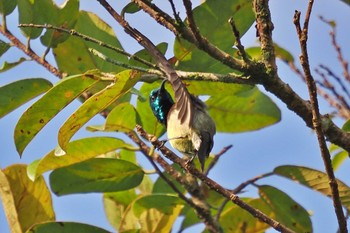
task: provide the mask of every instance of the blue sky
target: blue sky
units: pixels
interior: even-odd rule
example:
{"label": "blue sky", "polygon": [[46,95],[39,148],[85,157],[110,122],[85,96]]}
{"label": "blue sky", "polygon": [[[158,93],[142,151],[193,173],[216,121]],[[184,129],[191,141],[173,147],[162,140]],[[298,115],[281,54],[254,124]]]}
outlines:
{"label": "blue sky", "polygon": [[[263,173],[270,172],[275,166],[289,164],[307,166],[315,169],[324,170],[315,135],[295,113],[289,111],[282,102],[272,95],[267,93],[282,110],[282,120],[277,124],[258,131],[238,134],[218,134],[215,138],[213,153],[218,153],[225,145],[234,144],[233,148],[221,158],[216,168],[211,172],[210,177],[226,187],[235,187],[246,180]],[[349,6],[340,1],[319,0],[315,2],[310,24],[309,47],[310,64],[314,67],[320,64],[326,64],[340,75],[341,73],[334,49],[331,47],[329,34],[330,28],[317,18],[321,15],[328,19],[336,21],[338,42],[342,47],[345,58],[349,60],[349,53],[350,49],[348,24],[350,10]],[[13,140],[13,130],[22,112],[29,107],[30,103],[13,112],[0,120],[0,168],[16,163],[29,163],[36,159],[41,157],[56,146],[57,129],[74,110],[80,105],[75,101],[59,114],[33,141],[28,147],[21,160],[16,152]],[[268,184],[273,185],[287,193],[312,213],[314,232],[334,232],[338,229],[331,200],[319,194],[284,179],[273,177],[259,181],[259,184]],[[102,199],[100,194],[88,194],[84,195],[73,195],[60,197],[52,196],[57,220],[68,221],[77,221],[99,226],[108,230],[113,230],[105,218],[102,205]],[[297,61],[300,52],[299,44],[292,21],[295,9],[301,11],[304,18],[308,1],[292,0],[271,0],[270,4],[275,28],[273,35],[275,42],[292,53]],[[162,29],[145,14],[140,13],[135,16],[131,15],[126,18],[134,26],[141,30],[156,44],[165,41],[171,44],[173,40],[172,33]],[[45,77],[56,83],[57,79],[44,69],[31,62],[28,62],[9,72],[0,73],[0,85],[6,84],[16,79],[21,79],[33,77]],[[114,28],[119,39],[126,50],[132,53],[142,48],[126,35],[96,1],[86,0],[81,0],[81,8],[98,14]],[[306,85],[286,66],[280,62],[278,72],[283,80],[296,90],[299,95],[307,100],[308,96]],[[336,173],[337,177],[350,185],[350,177],[348,173],[350,162],[346,161]],[[246,47],[258,45],[253,27],[241,40]],[[11,49],[5,56],[0,58],[1,63],[6,60],[15,61],[22,55],[17,49]],[[0,232],[9,232],[2,208],[0,208]],[[17,16],[13,14],[8,21],[10,30],[16,31]],[[257,197],[257,189],[250,186],[242,196]],[[331,111],[326,102],[320,100],[321,112],[325,114]],[[84,130],[80,130],[75,138],[94,136]],[[111,4],[118,10],[129,1],[124,0]],[[37,42],[33,42],[33,48],[39,55],[44,51]],[[88,124],[102,124],[103,117],[96,117]],[[168,1],[159,0],[154,2],[164,7],[168,7]],[[337,124],[341,125],[344,120],[336,119]],[[54,63],[52,56],[47,59]],[[171,48],[167,53],[171,56]]]}

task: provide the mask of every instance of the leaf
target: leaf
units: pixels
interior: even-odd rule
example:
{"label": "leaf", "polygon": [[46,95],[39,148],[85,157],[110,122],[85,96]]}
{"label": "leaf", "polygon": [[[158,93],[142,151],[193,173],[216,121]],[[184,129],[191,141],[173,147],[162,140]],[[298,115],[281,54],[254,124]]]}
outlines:
{"label": "leaf", "polygon": [[[294,58],[292,54],[288,51],[277,44],[275,42],[274,46],[275,52],[276,57],[280,58],[282,60],[287,63],[292,63],[294,62]],[[261,48],[259,47],[252,47],[245,49],[246,53],[251,57],[256,60],[260,60],[262,59],[262,55]]]}
{"label": "leaf", "polygon": [[[228,203],[225,208],[221,215],[220,219],[220,223],[223,230],[223,232],[238,233],[242,232],[251,233],[261,233],[271,227],[254,217],[246,211],[236,205],[232,203]],[[258,209],[269,216],[271,216],[272,213],[269,207],[260,199],[249,199],[245,198],[244,201],[248,204]]]}
{"label": "leaf", "polygon": [[48,222],[35,225],[29,229],[26,233],[49,233],[47,232],[56,233],[75,233],[79,232],[90,233],[110,233],[110,232],[101,228],[94,226],[86,224],[74,222],[64,222],[58,221],[60,222]]}
{"label": "leaf", "polygon": [[108,219],[110,224],[117,230],[118,230],[124,214],[129,205],[135,200],[137,196],[134,189],[129,190],[111,193],[105,193],[103,197],[104,208],[107,218]]}
{"label": "leaf", "polygon": [[[125,69],[103,60],[98,57],[93,55],[89,52],[89,48],[92,48],[110,58],[127,64],[128,60],[126,56],[117,53],[94,43],[86,41],[78,37],[70,36],[68,39],[53,49],[56,61],[61,72],[65,72],[71,74],[77,74],[85,72],[92,69],[98,69],[104,72],[119,72]],[[85,35],[92,37],[106,43],[122,49],[122,47],[115,34],[112,28],[96,15],[90,12],[80,11],[78,17],[74,30]]]}
{"label": "leaf", "polygon": [[[233,0],[229,1],[225,0],[208,0],[193,9],[193,13],[196,25],[203,36],[214,45],[226,52],[233,55],[235,51],[233,48],[235,39],[228,21],[232,16],[241,36],[254,24],[255,18],[252,8],[252,1],[240,0]],[[181,40],[177,38],[174,44],[174,54],[178,61],[177,68],[183,70],[222,73],[232,72],[232,70],[223,64],[197,48],[192,44],[184,40]]]}
{"label": "leaf", "polygon": [[146,101],[139,98],[137,99],[136,108],[137,112],[139,116],[139,122],[142,126],[145,131],[158,137],[159,137],[164,134],[165,130],[165,128],[162,124],[158,122],[151,109],[149,101],[149,97],[150,93],[152,90],[160,87],[160,82],[155,82],[151,84],[145,83],[143,84],[140,89],[140,93],[148,98],[147,99]]}
{"label": "leaf", "polygon": [[18,218],[18,214],[17,214],[15,201],[11,191],[10,192],[11,188],[6,176],[0,168],[0,195],[4,212],[5,213],[9,228],[10,228],[11,232],[17,233],[21,233],[22,232],[20,223]]}
{"label": "leaf", "polygon": [[112,131],[129,132],[133,130],[135,128],[136,124],[136,111],[134,107],[129,103],[122,103],[115,107],[108,115],[106,119],[106,121],[104,129],[106,131]]}
{"label": "leaf", "polygon": [[1,0],[0,3],[0,14],[7,16],[7,15],[11,14],[16,7],[17,3],[17,1],[15,0]]}
{"label": "leaf", "polygon": [[[45,24],[45,18],[43,12],[46,12],[41,9],[46,9],[46,6],[51,3],[52,5],[52,1],[48,0],[32,1],[34,0],[17,0],[18,4],[19,23],[22,24],[36,24],[41,25]],[[35,38],[39,37],[43,30],[42,28],[28,27],[20,27],[21,31],[25,34],[25,36],[31,39],[35,39]]]}
{"label": "leaf", "polygon": [[[331,191],[329,185],[329,180],[327,175],[323,172],[313,169],[305,167],[299,166],[285,165],[287,166],[280,166],[274,169],[274,173],[276,174],[292,180],[298,183],[310,188],[323,194],[331,198]],[[341,181],[337,179],[339,193],[341,201],[343,206],[349,210],[350,210],[350,188],[345,184]]]}
{"label": "leaf", "polygon": [[342,165],[344,161],[346,161],[349,156],[349,153],[336,145],[332,144],[330,146],[330,151],[332,155],[332,166],[334,170],[334,171],[338,170],[341,165]]}
{"label": "leaf", "polygon": [[156,209],[164,214],[169,215],[173,214],[174,208],[178,205],[184,205],[184,201],[177,196],[178,195],[162,194],[149,194],[151,195],[146,195],[139,198],[134,202],[133,206],[133,210],[134,214],[138,217],[144,212],[148,210],[153,208]]}
{"label": "leaf", "polygon": [[141,183],[144,175],[143,171],[139,166],[123,160],[104,158],[96,158],[54,170],[50,175],[50,183],[52,191],[58,196],[76,193],[103,192],[112,192],[126,190],[136,187]]}
{"label": "leaf", "polygon": [[280,222],[292,230],[296,232],[312,232],[312,224],[308,212],[299,204],[293,200],[293,199],[283,192],[271,186],[265,185],[259,187],[259,194],[262,200],[270,207],[273,212],[275,216],[276,220]]}
{"label": "leaf", "polygon": [[[163,178],[159,176],[154,183],[152,191],[152,193],[157,194],[155,193],[172,194],[176,194],[176,193],[166,182]],[[173,182],[173,183],[183,194],[185,191],[184,187],[171,177],[167,172],[163,172],[163,175]],[[176,164],[174,164],[172,165],[174,169],[181,172],[182,168],[178,165]]]}
{"label": "leaf", "polygon": [[40,78],[29,79],[19,80],[4,86],[0,87],[0,118],[4,116],[30,100],[35,97],[43,93],[49,89],[52,85],[48,80]]}
{"label": "leaf", "polygon": [[55,85],[43,96],[23,113],[16,126],[14,136],[17,151],[21,155],[26,147],[43,127],[57,114],[66,106],[75,99],[82,93],[87,90],[99,80],[90,77],[95,77],[92,75],[87,74],[85,75],[79,75],[68,77],[62,80]]}
{"label": "leaf", "polygon": [[[178,217],[183,207],[179,198],[175,196],[157,195],[148,195],[146,196],[142,196],[129,205],[129,207],[133,204],[133,208],[127,208],[125,212],[120,225],[119,232],[128,232],[134,230],[139,230],[138,232],[144,233],[159,232],[170,232],[175,221]],[[162,207],[156,202],[157,196],[164,206]],[[135,209],[137,213],[135,215]],[[167,214],[163,213],[166,212]]]}
{"label": "leaf", "polygon": [[[156,62],[154,58],[149,53],[146,49],[142,49],[133,55],[143,59],[144,60],[150,62],[148,63],[156,64]],[[148,66],[136,60],[132,57],[131,57],[129,62],[131,66],[132,65],[140,67],[149,68]],[[156,46],[159,51],[163,54],[165,54],[167,50],[168,46],[168,44],[164,42],[162,43],[161,43]]]}
{"label": "leaf", "polygon": [[7,62],[5,61],[0,68],[0,73],[7,71],[11,69],[24,62],[25,61],[26,61],[28,60],[22,57],[17,61],[13,62]]}
{"label": "leaf", "polygon": [[[79,0],[66,0],[63,5],[59,7],[52,1],[42,9],[47,9],[44,11],[42,11],[45,17],[45,23],[49,24],[64,28],[69,28],[67,29],[73,28],[77,20],[79,13]],[[47,30],[44,35],[40,39],[42,44],[48,47],[53,48],[57,47],[58,44],[64,42],[70,35],[66,33],[61,32],[54,30]]]}
{"label": "leaf", "polygon": [[51,195],[49,190],[46,185],[45,181],[43,177],[39,177],[34,183],[27,177],[26,171],[26,167],[27,166],[23,165],[16,164],[11,166],[4,169],[3,171],[6,176],[10,186],[10,191],[13,197],[18,218],[21,228],[23,232],[27,230],[31,226],[36,223],[54,220],[55,216],[52,204]]}
{"label": "leaf", "polygon": [[183,210],[182,209],[182,214],[184,217],[183,221],[181,222],[180,231],[181,232],[185,230],[185,229],[190,227],[196,224],[201,223],[201,221],[198,217],[196,213],[193,208],[188,207],[190,206],[185,206]]}
{"label": "leaf", "polygon": [[105,109],[119,99],[133,87],[138,80],[138,77],[132,77],[132,71],[127,70],[122,72],[115,75],[115,82],[109,85],[104,89],[98,92],[85,101],[68,119],[61,127],[59,130],[58,138],[58,142],[61,148],[65,151],[69,141],[76,132],[86,123],[93,117]]}
{"label": "leaf", "polygon": [[210,97],[206,104],[207,104],[209,113],[216,123],[217,131],[222,132],[242,132],[260,129],[280,121],[281,115],[279,108],[272,102],[272,100],[255,87],[253,89],[226,96],[217,95]]}
{"label": "leaf", "polygon": [[[10,44],[5,42],[1,40],[0,41],[0,57],[5,53],[6,53],[11,46]],[[3,2],[0,2],[0,7],[1,9],[1,4],[3,4]],[[10,1],[13,2],[12,0]]]}
{"label": "leaf", "polygon": [[94,137],[90,138],[85,138],[70,142],[67,147],[66,154],[57,157],[57,149],[53,150],[46,155],[40,160],[36,162],[30,166],[31,170],[29,177],[34,180],[45,172],[66,166],[78,163],[95,157],[99,155],[107,153],[122,148],[130,149],[134,149],[132,146],[119,139],[110,137]]}

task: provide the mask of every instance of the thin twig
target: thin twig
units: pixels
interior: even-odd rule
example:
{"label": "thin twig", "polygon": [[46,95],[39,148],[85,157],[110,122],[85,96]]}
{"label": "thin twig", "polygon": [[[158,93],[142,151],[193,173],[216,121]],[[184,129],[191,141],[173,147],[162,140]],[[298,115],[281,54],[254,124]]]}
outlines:
{"label": "thin twig", "polygon": [[90,52],[96,56],[110,63],[127,69],[131,69],[150,74],[161,76],[164,74],[157,69],[149,69],[137,66],[135,66],[121,62],[118,61],[110,58],[106,56],[98,51],[94,49],[89,49]]}
{"label": "thin twig", "polygon": [[[270,172],[270,173],[263,174],[255,177],[240,184],[240,185],[231,191],[235,194],[236,194],[240,193],[244,188],[251,184],[253,184],[257,181],[263,178],[273,175],[275,173]],[[217,222],[219,220],[223,210],[226,205],[230,200],[231,199],[225,199],[218,209],[216,216],[216,217]]]}
{"label": "thin twig", "polygon": [[0,33],[2,34],[10,40],[14,46],[15,46],[22,51],[28,56],[38,63],[39,64],[46,68],[51,73],[59,78],[62,78],[62,73],[55,67],[49,63],[45,60],[44,60],[28,47],[24,44],[8,30],[3,28],[4,27],[0,26]]}
{"label": "thin twig", "polygon": [[51,25],[49,24],[44,25],[30,24],[19,24],[19,27],[26,27],[43,28],[48,29],[55,30],[75,36],[87,41],[100,45],[102,47],[104,47],[133,59],[142,63],[149,67],[154,69],[158,69],[158,67],[154,64],[147,61],[139,57],[129,53],[119,48],[106,43],[86,35],[78,32],[73,29],[68,29]]}
{"label": "thin twig", "polygon": [[245,51],[244,47],[241,42],[240,37],[240,33],[234,21],[233,17],[231,17],[228,22],[229,22],[230,25],[235,38],[235,45],[237,48],[239,52],[239,54],[243,59],[244,62],[249,63],[250,63],[250,61],[246,52]]}
{"label": "thin twig", "polygon": [[223,154],[224,154],[234,146],[232,145],[230,145],[225,147],[218,153],[217,153],[211,161],[207,168],[205,172],[205,175],[208,175],[210,171],[216,164]]}
{"label": "thin twig", "polygon": [[321,153],[328,178],[332,196],[333,203],[339,226],[340,232],[344,233],[348,232],[347,228],[347,224],[342,207],[342,205],[339,194],[338,185],[334,173],[330,156],[322,129],[317,96],[317,88],[314,80],[312,76],[309,64],[308,53],[307,48],[308,30],[311,13],[313,4],[313,0],[309,0],[309,3],[304,23],[303,28],[301,28],[300,23],[300,12],[296,10],[294,17],[294,24],[295,24],[300,43],[301,51],[300,61],[304,72],[309,92],[312,109],[312,119],[313,127],[316,133]]}

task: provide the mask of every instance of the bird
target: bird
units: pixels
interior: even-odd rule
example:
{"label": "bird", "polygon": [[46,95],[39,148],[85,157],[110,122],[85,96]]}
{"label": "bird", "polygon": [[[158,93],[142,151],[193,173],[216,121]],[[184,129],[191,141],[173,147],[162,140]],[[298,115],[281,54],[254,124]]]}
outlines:
{"label": "bird", "polygon": [[203,172],[204,171],[205,161],[212,149],[214,144],[213,138],[216,132],[216,126],[214,121],[207,112],[205,103],[195,96],[189,93],[187,89],[180,79],[173,79],[171,83],[174,91],[176,103],[172,98],[169,92],[165,88],[166,79],[162,82],[160,87],[151,91],[149,98],[150,106],[156,119],[165,126],[167,130],[168,140],[173,148],[186,155],[190,156],[190,159],[186,162],[191,162],[197,155]]}

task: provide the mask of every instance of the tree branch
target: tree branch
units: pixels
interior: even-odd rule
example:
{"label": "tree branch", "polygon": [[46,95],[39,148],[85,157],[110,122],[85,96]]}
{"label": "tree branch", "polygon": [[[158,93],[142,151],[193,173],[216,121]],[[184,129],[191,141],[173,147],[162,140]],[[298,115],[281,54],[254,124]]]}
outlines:
{"label": "tree branch", "polygon": [[[182,175],[171,166],[160,156],[156,153],[152,153],[149,147],[143,142],[132,132],[127,134],[136,144],[140,146],[142,152],[147,158],[151,158],[148,156],[152,156],[151,160],[157,161],[167,173],[180,183],[192,196],[192,200],[187,199],[189,198],[184,199],[189,205],[195,209],[197,213],[199,218],[202,219],[207,228],[211,232],[220,232],[220,229],[218,225],[211,216],[210,211],[206,202],[202,198],[202,194],[200,190],[197,189],[200,187],[194,187],[193,182],[189,181],[188,177]],[[151,136],[144,134],[139,134],[148,140]],[[162,146],[162,148],[170,153],[173,153],[167,148]],[[174,154],[173,154],[179,161],[184,161],[178,157]],[[178,195],[183,199],[183,194]],[[158,146],[163,143],[157,141],[160,143]],[[152,138],[156,138],[153,135]],[[170,187],[174,188],[172,185]]]}
{"label": "tree branch", "polygon": [[137,130],[140,135],[144,138],[148,139],[152,144],[154,146],[160,150],[165,157],[178,164],[189,173],[196,177],[206,184],[210,188],[232,201],[232,202],[248,212],[253,216],[268,224],[276,230],[282,232],[289,233],[294,232],[288,228],[260,211],[254,208],[240,199],[235,193],[231,191],[226,189],[202,173],[191,164],[181,159],[177,156],[170,150],[164,146],[162,142],[161,142],[154,136],[147,133],[140,126],[136,126]]}
{"label": "tree branch", "polygon": [[13,44],[15,46],[22,51],[28,56],[38,63],[39,64],[46,68],[51,73],[59,78],[62,78],[62,74],[61,73],[57,68],[53,66],[45,60],[43,59],[39,56],[37,54],[24,44],[8,30],[5,28],[4,30],[4,27],[0,26],[0,33],[2,34],[10,40]]}
{"label": "tree branch", "polygon": [[344,214],[339,194],[338,185],[333,171],[331,158],[326,144],[321,124],[321,117],[319,111],[317,95],[317,88],[314,80],[312,76],[309,64],[307,47],[308,31],[309,22],[313,4],[313,0],[310,0],[308,8],[305,19],[303,28],[301,28],[300,23],[300,12],[296,10],[294,17],[294,24],[295,24],[300,43],[301,51],[300,62],[304,71],[305,77],[309,92],[312,111],[312,121],[313,127],[316,133],[321,153],[328,178],[332,196],[333,203],[338,221],[339,227],[340,232],[347,233],[347,223]]}

